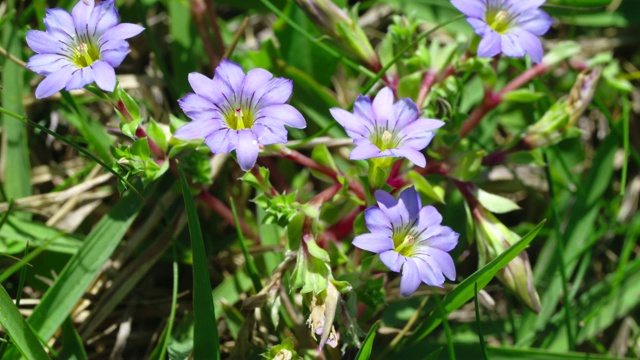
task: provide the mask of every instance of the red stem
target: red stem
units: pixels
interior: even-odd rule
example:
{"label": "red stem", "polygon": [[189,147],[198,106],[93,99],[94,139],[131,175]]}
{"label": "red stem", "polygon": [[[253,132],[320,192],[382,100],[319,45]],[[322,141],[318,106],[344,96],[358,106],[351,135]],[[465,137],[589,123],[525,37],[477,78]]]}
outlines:
{"label": "red stem", "polygon": [[[339,174],[334,170],[323,165],[319,164],[312,159],[294,150],[287,148],[281,148],[277,155],[295,162],[303,166],[323,173],[331,177],[334,181],[338,182],[338,178]],[[365,200],[366,196],[364,190],[360,184],[353,179],[349,179],[349,189],[361,199]]]}
{"label": "red stem", "polygon": [[504,94],[517,89],[528,83],[533,79],[543,74],[549,70],[549,68],[545,63],[540,63],[522,73],[506,85],[500,92],[496,93],[488,89],[485,92],[485,96],[482,104],[472,112],[467,120],[463,123],[460,134],[461,138],[466,137],[480,122],[485,115],[499,105],[503,98]]}
{"label": "red stem", "polygon": [[205,0],[206,4],[206,9],[211,22],[214,34],[216,41],[216,46],[219,59],[223,57],[225,53],[225,49],[219,26],[217,20],[217,15],[214,2],[213,0]]}
{"label": "red stem", "polygon": [[419,95],[417,105],[418,109],[421,110],[428,94],[436,80],[436,71],[432,69],[427,72],[420,86]]}
{"label": "red stem", "polygon": [[[202,189],[198,196],[202,201],[206,204],[215,212],[219,215],[228,223],[234,225],[235,223],[234,217],[232,212],[230,208],[228,207],[221,201],[209,193],[206,189]],[[242,232],[249,237],[253,238],[258,239],[258,238],[249,225],[241,218],[238,219]]]}
{"label": "red stem", "polygon": [[135,135],[139,138],[147,138],[147,141],[149,145],[150,151],[159,159],[164,159],[166,155],[153,140],[149,137],[148,136],[146,132],[143,128],[139,126],[136,130],[136,131]]}

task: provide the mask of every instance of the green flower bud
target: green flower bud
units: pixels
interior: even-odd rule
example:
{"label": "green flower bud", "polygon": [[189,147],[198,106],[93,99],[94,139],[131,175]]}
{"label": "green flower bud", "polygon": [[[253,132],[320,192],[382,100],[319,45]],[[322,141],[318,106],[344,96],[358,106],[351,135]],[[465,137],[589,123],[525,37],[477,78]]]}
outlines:
{"label": "green flower bud", "polygon": [[523,140],[523,144],[526,148],[531,149],[539,147],[552,145],[576,133],[573,127],[592,100],[599,80],[602,72],[600,67],[583,71],[578,77],[568,96],[560,99],[547,111],[539,121],[529,127]]}
{"label": "green flower bud", "polygon": [[378,70],[381,68],[379,60],[370,42],[361,27],[344,11],[338,7],[330,0],[296,0],[297,2],[314,23],[325,33],[337,40],[341,42],[374,70]]}
{"label": "green flower bud", "polygon": [[[478,203],[473,212],[475,227],[476,241],[478,245],[479,257],[479,266],[481,267],[497,257],[520,239],[520,236],[511,231],[492,214]],[[497,278],[522,301],[530,308],[536,312],[539,312],[541,308],[539,297],[533,283],[533,275],[530,263],[526,251],[523,251],[506,266],[497,273]]]}

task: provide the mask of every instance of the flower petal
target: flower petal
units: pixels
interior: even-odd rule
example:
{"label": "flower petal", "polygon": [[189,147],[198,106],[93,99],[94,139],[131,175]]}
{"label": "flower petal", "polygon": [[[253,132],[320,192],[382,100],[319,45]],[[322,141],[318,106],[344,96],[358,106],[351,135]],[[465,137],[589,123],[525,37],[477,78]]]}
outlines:
{"label": "flower petal", "polygon": [[29,47],[35,52],[39,54],[48,54],[53,53],[66,54],[66,48],[60,43],[50,34],[43,31],[35,30],[28,30],[26,34],[26,40]]}
{"label": "flower petal", "polygon": [[373,124],[370,123],[370,121],[361,118],[343,109],[339,108],[331,108],[330,112],[333,117],[345,130],[350,137],[354,139],[361,138],[367,138],[373,131]]}
{"label": "flower petal", "polygon": [[85,67],[87,68],[82,68],[75,71],[72,75],[65,88],[67,91],[79,89],[94,82],[94,73],[92,67]]}
{"label": "flower petal", "polygon": [[26,68],[41,75],[46,76],[61,69],[63,67],[72,65],[69,59],[61,55],[55,54],[36,54],[31,57],[26,65]]}
{"label": "flower petal", "polygon": [[541,36],[547,33],[553,23],[553,19],[545,12],[541,10],[537,10],[529,12],[524,16],[518,18],[519,26],[523,29],[533,34],[534,35]]}
{"label": "flower petal", "polygon": [[121,64],[130,51],[129,49],[129,45],[126,41],[122,40],[113,40],[105,43],[101,46],[100,55],[100,59],[107,62],[110,65],[115,68]]}
{"label": "flower petal", "polygon": [[200,95],[192,93],[188,93],[186,96],[178,100],[178,104],[186,115],[193,120],[210,120],[215,119],[222,120],[218,109],[211,102]]}
{"label": "flower petal", "polygon": [[456,247],[458,242],[459,234],[455,232],[450,228],[445,226],[434,226],[425,230],[425,232],[419,235],[416,240],[417,246],[427,246],[439,249],[446,252],[450,251]]}
{"label": "flower petal", "polygon": [[525,51],[521,43],[521,39],[516,32],[513,32],[506,34],[501,37],[501,43],[502,51],[506,56],[515,58],[519,57],[523,57],[525,55]]}
{"label": "flower petal", "polygon": [[478,0],[451,0],[452,5],[457,8],[460,12],[469,17],[480,18],[484,18],[486,10],[486,1]]}
{"label": "flower petal", "polygon": [[256,115],[256,122],[274,122],[283,124],[294,128],[303,129],[306,127],[306,121],[300,112],[292,106],[287,104],[281,104],[277,105],[271,105],[260,109]]}
{"label": "flower petal", "polygon": [[213,121],[192,121],[182,126],[175,131],[174,136],[179,139],[190,140],[203,138],[202,139],[209,137],[213,133],[221,129],[221,124],[217,122]]}
{"label": "flower petal", "polygon": [[70,38],[75,35],[75,29],[73,26],[73,20],[70,14],[66,10],[59,8],[55,8],[51,9],[45,9],[46,15],[43,21],[46,29],[48,33],[57,32],[65,35]]}
{"label": "flower petal", "polygon": [[429,257],[438,265],[438,267],[446,277],[450,280],[455,280],[456,275],[456,271],[454,262],[450,254],[446,252],[436,248],[430,248],[428,252]]}
{"label": "flower petal", "polygon": [[443,219],[441,214],[437,210],[434,206],[426,206],[421,208],[419,214],[419,219],[415,226],[422,232],[428,228],[435,226],[440,225]]}
{"label": "flower petal", "polygon": [[227,128],[222,128],[219,130],[214,132],[205,138],[205,144],[209,147],[213,154],[217,154],[228,153],[233,150],[236,149],[238,141],[238,132]]}
{"label": "flower petal", "polygon": [[119,16],[114,4],[114,0],[107,0],[99,3],[93,8],[88,22],[91,36],[99,37],[106,31],[118,24]]}
{"label": "flower petal", "polygon": [[372,103],[373,109],[375,115],[376,125],[381,126],[387,125],[385,124],[391,119],[394,97],[393,91],[389,87],[385,87],[379,91]]}
{"label": "flower petal", "polygon": [[367,141],[363,141],[363,142],[359,144],[351,151],[350,155],[350,159],[355,160],[362,160],[374,158],[380,156],[380,149],[374,145]]}
{"label": "flower petal", "polygon": [[403,146],[396,149],[388,149],[395,157],[404,157],[406,158],[417,166],[424,168],[426,165],[426,159],[424,155],[419,151],[407,146]]}
{"label": "flower petal", "polygon": [[543,55],[543,51],[542,44],[539,38],[532,34],[527,31],[520,29],[513,30],[518,36],[520,40],[520,44],[523,48],[526,53],[530,56],[533,62],[538,63],[542,62]]}
{"label": "flower petal", "polygon": [[125,40],[133,37],[139,34],[144,31],[144,27],[136,24],[128,23],[122,23],[114,26],[109,29],[102,34],[99,39],[99,44],[103,44],[109,41]]}
{"label": "flower petal", "polygon": [[390,250],[392,250],[394,245],[392,240],[390,237],[375,233],[367,233],[355,237],[353,241],[353,245],[361,249],[372,252],[378,254]]}
{"label": "flower petal", "polygon": [[219,64],[215,71],[215,77],[223,80],[229,84],[234,93],[240,94],[240,89],[245,78],[245,74],[243,68],[238,64],[225,58]]}
{"label": "flower petal", "polygon": [[419,286],[421,281],[417,266],[414,259],[408,258],[404,264],[402,270],[402,274],[400,286],[400,294],[405,297],[410,295],[416,291]]}
{"label": "flower petal", "polygon": [[116,84],[116,76],[114,68],[104,61],[99,60],[95,62],[91,65],[94,74],[96,85],[101,89],[108,92],[113,92],[115,88]]}
{"label": "flower petal", "polygon": [[251,170],[255,164],[257,160],[259,152],[259,145],[256,136],[253,131],[247,129],[238,131],[238,140],[236,150],[236,154],[238,162],[242,170],[247,171]]}
{"label": "flower petal", "polygon": [[375,126],[375,119],[376,119],[370,98],[363,95],[359,95],[357,99],[355,100],[354,105],[354,114],[358,117],[362,119],[367,120],[371,125]]}
{"label": "flower petal", "polygon": [[286,143],[287,139],[287,130],[282,126],[278,125],[274,126],[268,123],[258,123],[253,125],[252,129],[256,135],[259,144],[266,145],[279,144]]}
{"label": "flower petal", "polygon": [[483,20],[476,18],[466,18],[467,22],[470,24],[473,29],[475,33],[482,37],[483,37],[490,32],[494,32],[494,30]]}
{"label": "flower petal", "polygon": [[402,266],[407,258],[401,255],[393,250],[389,250],[379,254],[381,261],[392,271],[396,272],[400,272]]}
{"label": "flower petal", "polygon": [[409,215],[410,219],[414,219],[418,217],[422,206],[421,200],[420,196],[413,186],[411,186],[404,190],[400,195],[398,201],[399,206],[404,207]]}
{"label": "flower petal", "polygon": [[441,287],[445,280],[438,266],[430,260],[428,256],[421,256],[419,257],[415,257],[415,261],[418,273],[421,281],[430,286]]}
{"label": "flower petal", "polygon": [[93,9],[95,5],[94,0],[79,0],[72,10],[72,15],[74,26],[77,32],[82,33],[86,33],[88,23]]}
{"label": "flower petal", "polygon": [[259,68],[255,68],[247,72],[242,85],[242,91],[243,100],[247,101],[249,99],[249,106],[256,106],[260,96],[256,97],[256,93],[261,94],[260,89],[266,86],[271,79],[273,78],[273,74],[268,71],[264,69]]}
{"label": "flower petal", "polygon": [[393,105],[389,120],[389,129],[396,130],[396,129],[401,130],[412,122],[418,119],[419,113],[418,109],[416,105],[412,100],[408,98],[404,98],[399,100]]}
{"label": "flower petal", "polygon": [[392,226],[389,219],[382,210],[377,207],[370,207],[364,211],[365,222],[368,229],[370,232],[390,237],[393,235]]}
{"label": "flower petal", "polygon": [[50,74],[40,83],[36,89],[35,94],[36,98],[39,99],[45,98],[54,94],[64,88],[71,78],[73,73],[77,68],[70,66],[65,66],[57,71]]}
{"label": "flower petal", "polygon": [[486,33],[483,37],[478,46],[477,55],[484,58],[488,57],[492,57],[500,53],[502,49],[502,40],[500,35],[496,31],[491,30]]}
{"label": "flower petal", "polygon": [[256,104],[257,107],[264,107],[272,105],[282,104],[288,101],[292,94],[293,88],[293,83],[291,80],[283,78],[274,78],[269,80],[266,85],[255,92],[259,99]]}

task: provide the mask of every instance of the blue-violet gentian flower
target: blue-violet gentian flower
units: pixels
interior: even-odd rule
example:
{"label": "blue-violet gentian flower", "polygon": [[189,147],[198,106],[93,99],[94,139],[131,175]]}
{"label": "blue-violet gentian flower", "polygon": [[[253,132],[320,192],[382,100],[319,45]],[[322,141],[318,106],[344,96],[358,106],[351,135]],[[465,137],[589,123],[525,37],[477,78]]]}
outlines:
{"label": "blue-violet gentian flower", "polygon": [[367,209],[364,215],[367,228],[372,232],[357,236],[353,241],[354,246],[369,251],[379,254],[381,261],[391,270],[395,272],[402,272],[400,287],[401,296],[408,296],[417,290],[421,282],[431,286],[442,287],[446,277],[451,280],[455,280],[456,272],[454,262],[448,252],[456,247],[459,235],[450,228],[441,225],[442,217],[433,206],[422,207],[420,196],[412,186],[402,192],[397,200],[387,192],[380,190],[376,191],[375,195],[378,205]]}
{"label": "blue-violet gentian flower", "polygon": [[368,97],[361,95],[355,100],[353,113],[339,108],[330,109],[331,114],[345,129],[349,137],[353,139],[356,146],[349,155],[352,160],[360,160],[385,157],[405,157],[416,165],[422,167],[426,167],[426,160],[421,150],[426,148],[435,135],[432,131],[444,125],[444,121],[432,119],[419,118],[419,111],[415,103],[409,98],[401,99],[394,103],[394,96],[391,88],[385,87],[380,91],[372,102]]}
{"label": "blue-violet gentian flower", "polygon": [[203,138],[213,154],[226,153],[235,150],[240,167],[247,172],[256,164],[260,145],[280,144],[287,142],[287,131],[284,125],[301,129],[306,127],[305,120],[298,110],[285,103],[292,95],[292,81],[284,78],[274,78],[272,74],[266,70],[258,68],[250,70],[246,75],[241,66],[231,61],[224,59],[216,69],[213,80],[199,73],[189,73],[189,81],[195,93],[190,93],[178,101],[180,106],[192,121],[179,128],[174,134],[176,138],[189,140]]}
{"label": "blue-violet gentian flower", "polygon": [[539,8],[546,0],[451,0],[452,4],[466,16],[468,22],[482,39],[479,44],[477,52],[479,57],[492,57],[502,52],[509,57],[524,57],[527,53],[535,63],[541,63],[543,55],[542,43],[538,37],[544,35],[549,29],[553,21],[549,15]]}
{"label": "blue-violet gentian flower", "polygon": [[38,86],[35,93],[36,98],[44,98],[52,95],[64,88],[68,90],[79,89],[94,82],[100,89],[110,92],[115,89],[116,83],[115,67],[119,66],[129,52],[129,44],[124,40],[139,34],[145,29],[138,25],[127,23],[118,24],[118,13],[114,5],[114,0],[103,1],[96,5],[94,0],[80,0],[74,7],[71,14],[60,8],[47,9],[44,21],[46,31],[31,30],[26,33],[27,45],[38,54],[31,57],[25,67],[39,74],[46,77]]}

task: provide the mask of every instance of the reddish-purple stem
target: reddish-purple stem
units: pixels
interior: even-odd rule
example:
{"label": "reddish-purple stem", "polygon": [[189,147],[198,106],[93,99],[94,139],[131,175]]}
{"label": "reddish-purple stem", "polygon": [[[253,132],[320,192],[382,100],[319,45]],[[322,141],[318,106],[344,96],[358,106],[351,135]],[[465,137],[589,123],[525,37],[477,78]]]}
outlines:
{"label": "reddish-purple stem", "polygon": [[[206,204],[215,212],[219,215],[228,223],[234,225],[235,223],[234,217],[232,212],[230,208],[228,207],[221,201],[209,193],[206,189],[202,189],[198,196],[202,201]],[[244,234],[251,238],[258,239],[252,228],[240,217],[238,220],[241,229]]]}
{"label": "reddish-purple stem", "polygon": [[540,63],[525,71],[506,85],[500,92],[496,93],[488,89],[485,92],[485,96],[481,106],[477,108],[472,112],[467,120],[463,123],[460,134],[461,138],[466,137],[480,122],[485,115],[500,104],[505,94],[521,87],[529,82],[533,79],[543,74],[549,70],[549,68],[545,63]]}

